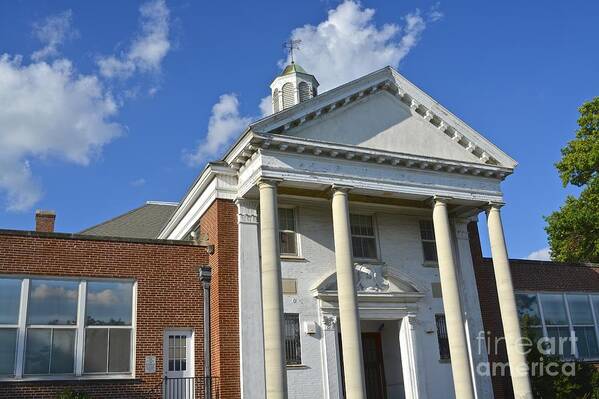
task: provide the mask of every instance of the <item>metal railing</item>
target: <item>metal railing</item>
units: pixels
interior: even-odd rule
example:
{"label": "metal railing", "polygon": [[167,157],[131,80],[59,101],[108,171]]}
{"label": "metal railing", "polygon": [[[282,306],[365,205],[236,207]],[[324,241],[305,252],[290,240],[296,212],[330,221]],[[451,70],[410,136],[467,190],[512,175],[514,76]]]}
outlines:
{"label": "metal railing", "polygon": [[188,377],[172,378],[164,376],[162,383],[162,399],[219,399],[220,397],[219,382],[218,377]]}

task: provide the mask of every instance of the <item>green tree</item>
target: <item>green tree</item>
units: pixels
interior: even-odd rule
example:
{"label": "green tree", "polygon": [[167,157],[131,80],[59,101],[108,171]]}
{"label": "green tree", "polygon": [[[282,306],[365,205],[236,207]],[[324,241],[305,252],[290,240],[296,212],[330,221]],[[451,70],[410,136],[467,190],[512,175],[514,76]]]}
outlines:
{"label": "green tree", "polygon": [[578,121],[579,128],[576,132],[576,137],[562,149],[562,159],[556,165],[565,188],[569,184],[583,188],[579,197],[568,196],[563,206],[557,211],[545,218],[547,222],[546,228],[553,259],[568,262],[599,262],[599,96],[579,107],[580,117]]}

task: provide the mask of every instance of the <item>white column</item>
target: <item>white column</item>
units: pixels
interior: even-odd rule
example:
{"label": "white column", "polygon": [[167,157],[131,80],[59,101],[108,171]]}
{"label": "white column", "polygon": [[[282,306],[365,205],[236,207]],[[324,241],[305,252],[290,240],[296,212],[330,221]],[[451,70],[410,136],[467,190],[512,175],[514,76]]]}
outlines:
{"label": "white column", "polygon": [[358,310],[356,289],[354,279],[354,270],[350,228],[348,194],[348,188],[333,187],[332,208],[337,283],[343,357],[346,398],[351,399],[365,399],[366,395],[362,351],[360,320]]}
{"label": "white column", "polygon": [[457,399],[474,399],[473,385],[471,376],[466,334],[464,327],[464,320],[460,302],[458,278],[449,220],[446,200],[435,197],[433,213],[433,220],[442,292],[442,297],[446,320],[455,393]]}
{"label": "white column", "polygon": [[266,399],[287,399],[287,378],[284,345],[282,285],[279,246],[277,195],[277,181],[262,180],[258,183],[260,194],[260,222],[261,240],[262,276],[262,290],[265,360]]}
{"label": "white column", "polygon": [[258,206],[258,201],[237,198],[236,203],[238,207],[238,259],[240,331],[240,361],[241,393],[242,398],[265,398],[264,349],[262,307],[259,245],[258,222],[257,210]]}
{"label": "white column", "polygon": [[496,282],[499,302],[506,344],[514,395],[518,399],[526,399],[533,398],[524,349],[522,345],[522,340],[511,274],[500,213],[501,204],[491,204],[487,214],[487,222]]}
{"label": "white column", "polygon": [[340,360],[338,346],[338,316],[331,314],[323,314],[321,322],[322,330],[322,335],[321,342],[323,366],[324,374],[323,383],[324,399],[340,399],[342,395],[341,390],[341,385]]}
{"label": "white column", "polygon": [[414,315],[408,315],[400,321],[400,330],[399,339],[401,352],[403,377],[406,399],[426,399],[427,395],[425,387],[425,373],[421,367],[421,363],[419,357],[420,350],[418,336],[418,326],[419,322]]}

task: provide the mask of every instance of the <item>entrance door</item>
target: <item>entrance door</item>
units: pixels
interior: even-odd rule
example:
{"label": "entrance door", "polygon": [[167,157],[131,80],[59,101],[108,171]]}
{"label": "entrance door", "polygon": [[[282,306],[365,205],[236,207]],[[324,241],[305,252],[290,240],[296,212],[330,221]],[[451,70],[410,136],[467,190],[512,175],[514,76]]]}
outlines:
{"label": "entrance door", "polygon": [[367,396],[368,399],[386,399],[386,387],[384,370],[383,357],[380,333],[362,333],[362,340],[363,354],[365,377]]}
{"label": "entrance door", "polygon": [[[381,335],[378,331],[371,333],[361,333],[365,378],[367,399],[386,399],[387,397],[383,358],[381,340]],[[345,398],[345,382],[343,362],[342,345],[341,334],[339,334],[339,348],[343,393]]]}
{"label": "entrance door", "polygon": [[194,399],[196,396],[196,389],[194,367],[194,356],[193,331],[189,330],[170,330],[165,332],[164,339],[164,372],[163,397],[166,399]]}

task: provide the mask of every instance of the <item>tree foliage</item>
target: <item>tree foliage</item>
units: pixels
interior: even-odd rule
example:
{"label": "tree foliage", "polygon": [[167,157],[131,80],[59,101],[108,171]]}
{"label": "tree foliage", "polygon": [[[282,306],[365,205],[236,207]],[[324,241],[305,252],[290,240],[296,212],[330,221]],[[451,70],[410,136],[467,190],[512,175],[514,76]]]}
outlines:
{"label": "tree foliage", "polygon": [[579,107],[580,117],[578,121],[579,128],[576,132],[576,137],[562,149],[562,158],[556,165],[564,187],[570,184],[584,188],[579,197],[568,196],[563,206],[546,218],[547,224],[546,228],[553,259],[561,261],[592,262],[599,262],[599,96]]}

